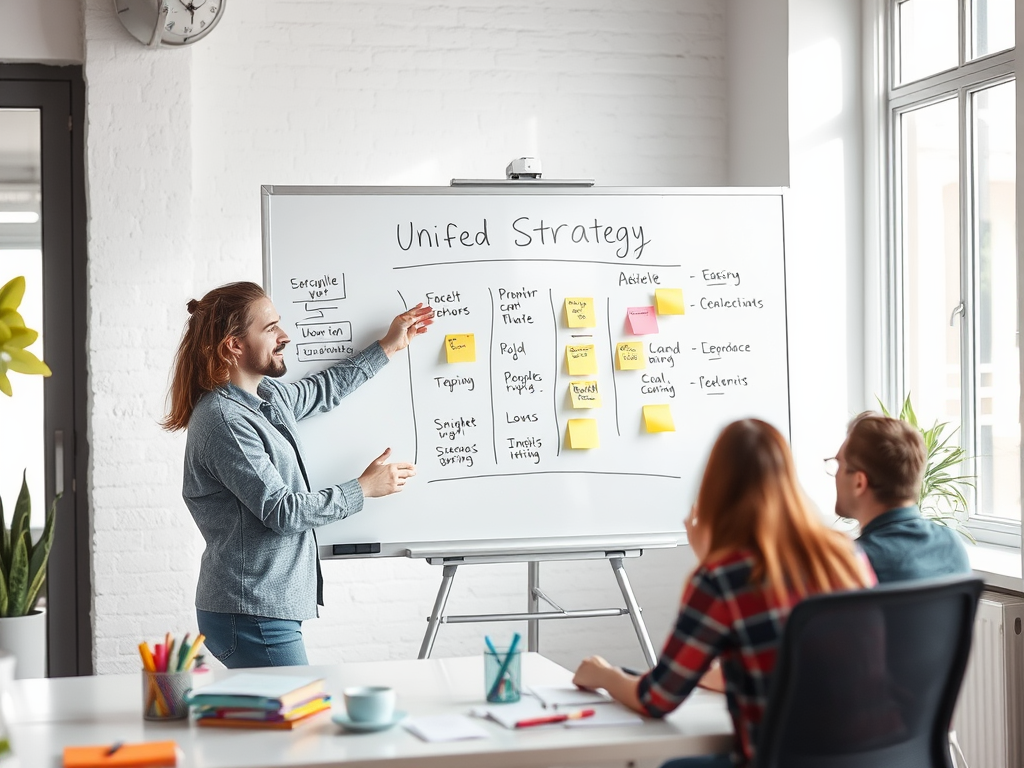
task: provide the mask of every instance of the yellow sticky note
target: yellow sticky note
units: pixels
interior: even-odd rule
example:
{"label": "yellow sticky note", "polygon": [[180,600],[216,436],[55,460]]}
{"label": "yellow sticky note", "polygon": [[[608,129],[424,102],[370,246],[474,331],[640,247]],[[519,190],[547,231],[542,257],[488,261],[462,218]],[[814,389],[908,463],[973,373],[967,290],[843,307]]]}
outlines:
{"label": "yellow sticky note", "polygon": [[471,362],[475,362],[475,339],[474,334],[454,334],[445,336],[444,343],[447,363]]}
{"label": "yellow sticky note", "polygon": [[575,328],[596,327],[596,317],[592,298],[578,297],[565,299],[565,311],[568,328]]}
{"label": "yellow sticky note", "polygon": [[619,370],[635,370],[644,369],[646,365],[643,350],[643,342],[621,342],[616,345],[616,357]]}
{"label": "yellow sticky note", "polygon": [[662,432],[675,432],[674,422],[670,406],[666,404],[658,405],[643,405],[643,416],[647,432],[651,433]]}
{"label": "yellow sticky note", "polygon": [[599,440],[597,426],[597,421],[594,419],[568,419],[567,428],[568,447],[571,449],[591,449],[599,447]]}
{"label": "yellow sticky note", "polygon": [[677,288],[659,288],[655,290],[655,302],[658,315],[685,315],[685,308],[682,290]]}
{"label": "yellow sticky note", "polygon": [[601,400],[596,381],[571,381],[569,385],[569,391],[571,398],[573,408],[596,408],[601,407]]}
{"label": "yellow sticky note", "polygon": [[595,349],[594,345],[566,345],[566,357],[567,367],[569,375],[591,375],[597,373],[597,363]]}

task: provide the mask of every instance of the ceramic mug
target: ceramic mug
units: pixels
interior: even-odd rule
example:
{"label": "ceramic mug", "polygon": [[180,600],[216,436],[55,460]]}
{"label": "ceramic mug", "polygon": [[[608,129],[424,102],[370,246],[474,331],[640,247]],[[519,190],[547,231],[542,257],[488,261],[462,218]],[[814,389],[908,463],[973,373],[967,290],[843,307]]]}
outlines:
{"label": "ceramic mug", "polygon": [[396,697],[394,689],[382,686],[366,686],[362,687],[352,687],[344,689],[343,695],[348,716],[354,723],[380,723],[389,722],[394,716]]}

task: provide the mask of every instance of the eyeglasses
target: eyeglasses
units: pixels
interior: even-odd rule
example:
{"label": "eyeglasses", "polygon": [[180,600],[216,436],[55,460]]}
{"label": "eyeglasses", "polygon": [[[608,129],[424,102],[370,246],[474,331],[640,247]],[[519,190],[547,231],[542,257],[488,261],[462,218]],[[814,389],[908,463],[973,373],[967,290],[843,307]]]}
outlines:
{"label": "eyeglasses", "polygon": [[830,477],[834,477],[838,474],[839,468],[839,461],[837,457],[832,457],[823,459],[825,471]]}

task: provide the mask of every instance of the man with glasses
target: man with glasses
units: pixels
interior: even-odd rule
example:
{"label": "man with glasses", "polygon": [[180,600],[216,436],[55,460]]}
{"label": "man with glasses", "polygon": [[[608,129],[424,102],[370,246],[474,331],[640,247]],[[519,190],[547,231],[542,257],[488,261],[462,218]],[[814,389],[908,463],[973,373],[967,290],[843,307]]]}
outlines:
{"label": "man with glasses", "polygon": [[860,524],[861,534],[858,541],[870,561],[880,583],[962,574],[971,572],[966,550],[954,530],[923,517],[917,506],[927,458],[924,442],[918,430],[904,421],[867,412],[856,417],[849,425],[847,437],[836,456],[826,460],[827,471],[836,478],[836,512],[839,516],[855,520]]}

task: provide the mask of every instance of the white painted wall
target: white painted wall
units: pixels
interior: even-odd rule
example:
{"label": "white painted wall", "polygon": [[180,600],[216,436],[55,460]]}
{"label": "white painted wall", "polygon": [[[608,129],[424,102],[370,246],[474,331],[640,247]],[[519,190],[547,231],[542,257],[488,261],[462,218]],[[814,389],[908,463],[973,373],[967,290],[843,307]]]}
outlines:
{"label": "white painted wall", "polygon": [[790,172],[789,137],[789,80],[789,0],[730,0],[725,4],[727,33],[726,62],[728,85],[728,185],[733,186],[789,186]]}
{"label": "white painted wall", "polygon": [[[85,0],[85,70],[88,86],[90,439],[95,593],[96,668],[99,673],[134,670],[138,640],[194,627],[192,598],[202,543],[179,497],[183,437],[159,431],[170,365],[190,299],[229,279],[260,279],[260,184],[446,185],[452,177],[500,177],[509,159],[527,154],[542,158],[546,177],[592,177],[604,185],[716,185],[726,182],[726,105],[724,6],[715,0],[531,0],[515,5],[464,0],[439,4],[419,0],[234,2],[212,36],[185,50],[146,50],[120,29],[107,0]],[[313,662],[414,657],[441,573],[418,561],[327,562],[326,610],[305,628]],[[570,667],[585,653],[600,652],[620,663],[639,664],[642,658],[628,620],[549,624],[542,632],[542,651]],[[689,551],[651,552],[628,567],[651,630],[659,646],[673,619]],[[456,581],[449,606],[467,614],[524,609],[526,565],[469,567]],[[605,607],[621,602],[609,566],[605,562],[543,566],[543,586],[568,607]],[[483,631],[506,635],[513,627],[457,625],[442,628],[435,655],[479,654]],[[672,499],[682,515],[690,500]]]}
{"label": "white painted wall", "polygon": [[0,62],[24,62],[54,64],[79,64],[83,62],[82,0],[0,0]]}
{"label": "white painted wall", "polygon": [[862,9],[860,0],[789,0],[789,70],[790,190],[787,199],[787,288],[793,447],[799,473],[808,493],[826,515],[834,512],[835,484],[823,471],[822,460],[837,453],[850,417],[873,405],[873,392],[865,382],[864,242],[862,42]]}

